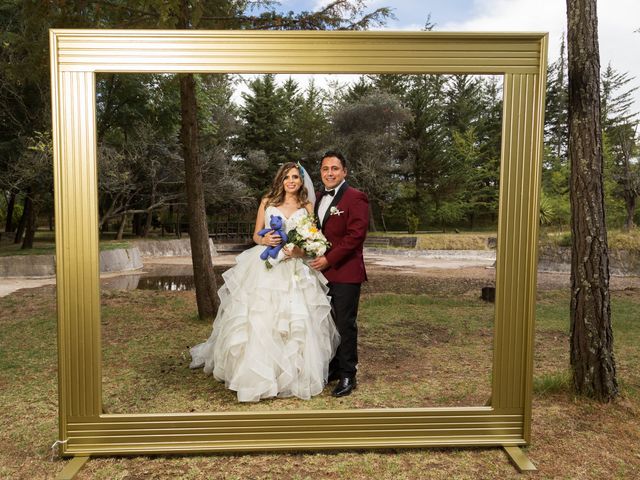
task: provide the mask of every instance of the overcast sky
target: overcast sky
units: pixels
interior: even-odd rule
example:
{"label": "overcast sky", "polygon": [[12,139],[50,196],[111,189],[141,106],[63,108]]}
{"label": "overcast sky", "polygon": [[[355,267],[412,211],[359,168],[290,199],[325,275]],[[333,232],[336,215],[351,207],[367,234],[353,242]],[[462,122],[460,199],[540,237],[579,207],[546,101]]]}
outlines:
{"label": "overcast sky", "polygon": [[[559,54],[560,39],[566,31],[566,0],[369,0],[367,3],[370,9],[384,6],[391,7],[397,19],[389,21],[385,29],[396,30],[421,30],[424,26],[429,13],[437,31],[516,31],[549,32],[549,62],[555,61]],[[640,0],[599,0],[598,5],[600,51],[602,69],[609,63],[618,71],[627,72],[635,78],[634,86],[640,85],[640,34],[633,31],[640,29]],[[297,11],[317,9],[327,4],[330,0],[280,0],[281,9]],[[636,101],[635,110],[640,112],[640,90],[635,95]]]}

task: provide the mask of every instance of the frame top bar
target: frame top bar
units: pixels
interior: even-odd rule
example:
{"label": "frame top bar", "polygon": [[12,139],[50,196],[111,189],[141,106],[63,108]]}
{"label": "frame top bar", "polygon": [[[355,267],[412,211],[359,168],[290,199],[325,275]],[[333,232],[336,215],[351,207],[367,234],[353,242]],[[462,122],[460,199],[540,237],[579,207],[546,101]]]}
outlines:
{"label": "frame top bar", "polygon": [[167,73],[326,73],[330,74],[385,73],[447,73],[474,74],[538,73],[541,62],[541,47],[547,34],[533,32],[489,33],[467,32],[315,31],[165,30],[93,30],[51,29],[51,42],[61,71]]}

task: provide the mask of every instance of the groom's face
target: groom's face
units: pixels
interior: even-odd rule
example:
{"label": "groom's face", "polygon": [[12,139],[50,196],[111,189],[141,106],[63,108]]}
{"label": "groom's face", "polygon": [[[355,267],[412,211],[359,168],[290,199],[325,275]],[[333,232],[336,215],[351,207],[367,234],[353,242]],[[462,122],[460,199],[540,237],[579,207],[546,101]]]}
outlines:
{"label": "groom's face", "polygon": [[332,156],[323,158],[321,165],[321,177],[325,188],[332,189],[338,186],[345,178],[347,174],[347,170],[343,166],[341,160]]}

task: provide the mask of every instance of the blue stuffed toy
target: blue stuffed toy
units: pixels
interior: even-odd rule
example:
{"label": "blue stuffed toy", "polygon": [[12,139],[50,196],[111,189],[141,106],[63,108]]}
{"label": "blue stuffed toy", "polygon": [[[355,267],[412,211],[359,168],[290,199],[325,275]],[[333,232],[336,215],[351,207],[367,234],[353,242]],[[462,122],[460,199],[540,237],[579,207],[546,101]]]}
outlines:
{"label": "blue stuffed toy", "polygon": [[269,257],[270,257],[275,259],[280,251],[288,240],[288,236],[283,229],[283,220],[281,216],[275,215],[271,215],[270,224],[270,228],[261,229],[258,233],[259,236],[263,236],[270,232],[278,234],[282,240],[280,244],[276,246],[269,246],[261,253],[260,258],[265,261]]}

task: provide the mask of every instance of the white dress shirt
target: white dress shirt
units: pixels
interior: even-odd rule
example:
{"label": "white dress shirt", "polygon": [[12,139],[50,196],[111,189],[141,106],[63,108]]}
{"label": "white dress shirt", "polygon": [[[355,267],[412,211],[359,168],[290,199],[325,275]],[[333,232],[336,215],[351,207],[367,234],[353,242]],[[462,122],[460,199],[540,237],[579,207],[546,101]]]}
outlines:
{"label": "white dress shirt", "polygon": [[329,207],[333,201],[337,193],[342,187],[346,180],[343,180],[339,185],[335,187],[335,191],[334,196],[324,194],[321,199],[319,205],[318,210],[318,214],[320,225],[321,227],[324,218]]}

